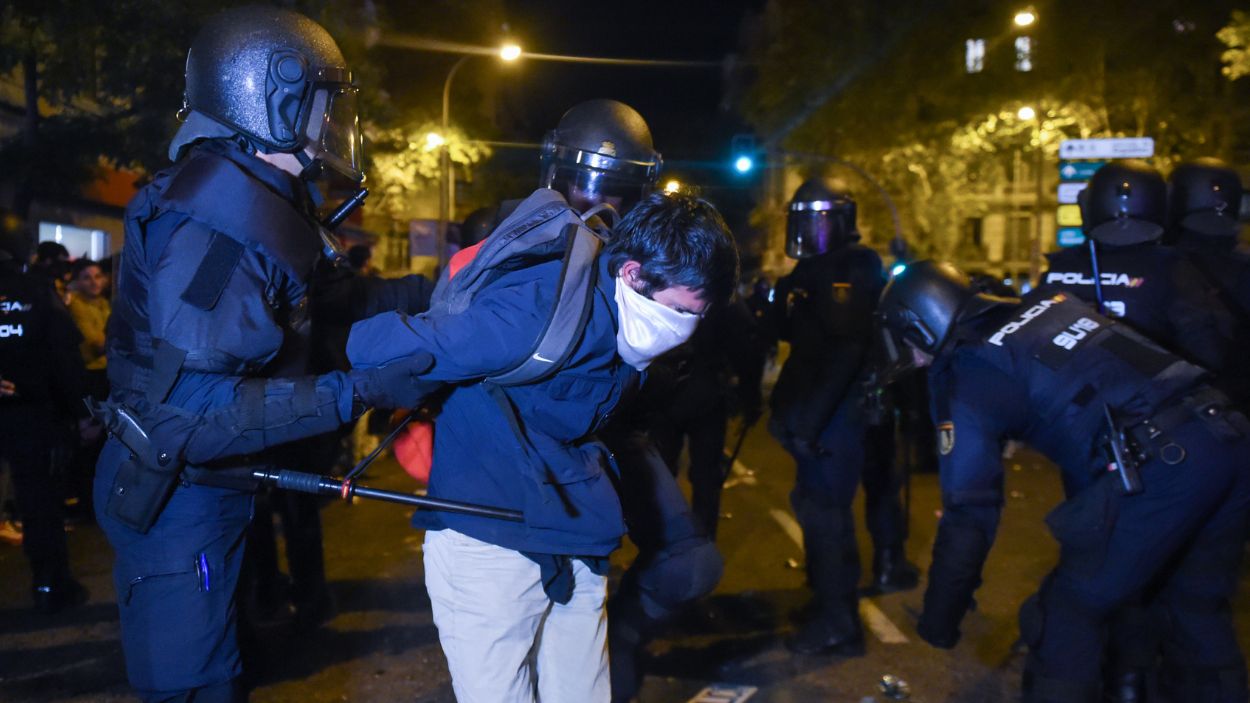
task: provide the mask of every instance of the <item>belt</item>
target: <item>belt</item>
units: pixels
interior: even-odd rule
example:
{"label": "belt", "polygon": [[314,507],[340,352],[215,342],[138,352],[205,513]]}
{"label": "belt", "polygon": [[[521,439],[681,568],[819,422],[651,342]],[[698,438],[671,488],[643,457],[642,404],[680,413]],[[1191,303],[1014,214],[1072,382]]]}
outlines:
{"label": "belt", "polygon": [[1213,388],[1205,386],[1183,396],[1148,418],[1125,429],[1126,434],[1141,459],[1157,458],[1169,465],[1179,464],[1186,456],[1185,448],[1172,439],[1170,435],[1174,430],[1191,421],[1199,421],[1218,437],[1225,440],[1237,440],[1250,434],[1250,422],[1234,408],[1227,396]]}

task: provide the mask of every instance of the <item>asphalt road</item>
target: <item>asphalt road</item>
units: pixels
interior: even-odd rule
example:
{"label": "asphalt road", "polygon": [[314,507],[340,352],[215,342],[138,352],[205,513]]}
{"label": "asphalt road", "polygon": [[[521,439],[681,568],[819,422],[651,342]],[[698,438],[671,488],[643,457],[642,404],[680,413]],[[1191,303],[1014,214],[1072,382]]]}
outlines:
{"label": "asphalt road", "polygon": [[[922,600],[920,590],[866,599],[860,607],[870,631],[865,658],[794,657],[781,645],[806,597],[803,586],[803,552],[786,502],[794,465],[760,425],[751,432],[725,494],[719,543],[727,560],[726,576],[714,595],[685,614],[652,648],[650,671],[641,699],[644,703],[685,703],[714,683],[756,689],[750,701],[886,701],[876,687],[885,673],[905,680],[917,702],[999,703],[1016,700],[1022,656],[1017,649],[1016,609],[1053,564],[1057,551],[1040,520],[1061,494],[1056,472],[1027,451],[1006,460],[1008,501],[1000,535],[987,565],[976,611],[965,619],[963,641],[951,652],[932,649],[915,637],[914,622]],[[331,504],[324,509],[328,573],[338,605],[337,616],[312,634],[296,635],[281,616],[261,626],[255,702],[300,701],[453,701],[450,684],[422,583],[421,535],[407,526],[407,510],[391,504]],[[112,555],[99,529],[87,524],[70,533],[73,567],[93,595],[88,605],[51,618],[37,615],[28,608],[29,573],[18,547],[0,544],[0,702],[128,701],[110,573]],[[909,557],[927,568],[939,507],[936,475],[913,477]],[[373,485],[410,490],[413,484],[389,461],[373,470]],[[1235,608],[1244,647],[1250,641],[1250,605],[1244,588]],[[615,575],[634,553],[627,545],[614,556]],[[871,552],[861,527],[861,551],[867,564]]]}

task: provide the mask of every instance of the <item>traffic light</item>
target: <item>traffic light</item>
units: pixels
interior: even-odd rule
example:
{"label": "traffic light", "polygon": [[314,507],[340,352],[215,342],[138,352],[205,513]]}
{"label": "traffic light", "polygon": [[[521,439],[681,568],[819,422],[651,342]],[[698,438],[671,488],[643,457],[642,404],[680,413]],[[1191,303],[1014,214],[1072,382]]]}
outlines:
{"label": "traffic light", "polygon": [[733,137],[731,141],[732,164],[735,171],[740,174],[747,174],[755,168],[755,157],[758,151],[754,135],[748,134],[740,134]]}

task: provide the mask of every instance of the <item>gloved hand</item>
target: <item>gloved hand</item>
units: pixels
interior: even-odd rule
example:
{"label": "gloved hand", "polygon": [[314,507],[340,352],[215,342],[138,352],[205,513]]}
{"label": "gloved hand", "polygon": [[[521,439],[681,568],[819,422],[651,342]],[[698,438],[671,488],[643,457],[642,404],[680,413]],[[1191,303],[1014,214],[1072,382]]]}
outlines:
{"label": "gloved hand", "polygon": [[419,377],[433,366],[434,358],[427,352],[421,352],[375,367],[352,369],[349,373],[355,395],[364,405],[374,407],[414,409],[419,406],[422,400],[440,387],[440,382],[423,380]]}
{"label": "gloved hand", "polygon": [[975,527],[956,523],[947,519],[948,515],[939,526],[924,599],[924,608],[916,630],[921,638],[935,647],[947,649],[954,647],[960,639],[959,625],[972,603],[973,594],[980,583],[980,573],[991,544],[983,532]]}

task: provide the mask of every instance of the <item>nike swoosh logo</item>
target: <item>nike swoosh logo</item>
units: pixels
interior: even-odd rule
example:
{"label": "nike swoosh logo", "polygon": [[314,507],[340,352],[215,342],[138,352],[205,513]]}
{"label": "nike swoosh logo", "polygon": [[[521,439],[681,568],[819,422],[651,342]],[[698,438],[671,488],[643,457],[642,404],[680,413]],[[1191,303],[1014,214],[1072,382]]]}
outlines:
{"label": "nike swoosh logo", "polygon": [[532,356],[533,359],[546,363],[554,363],[554,360],[548,359],[543,357],[538,353],[534,353]]}

